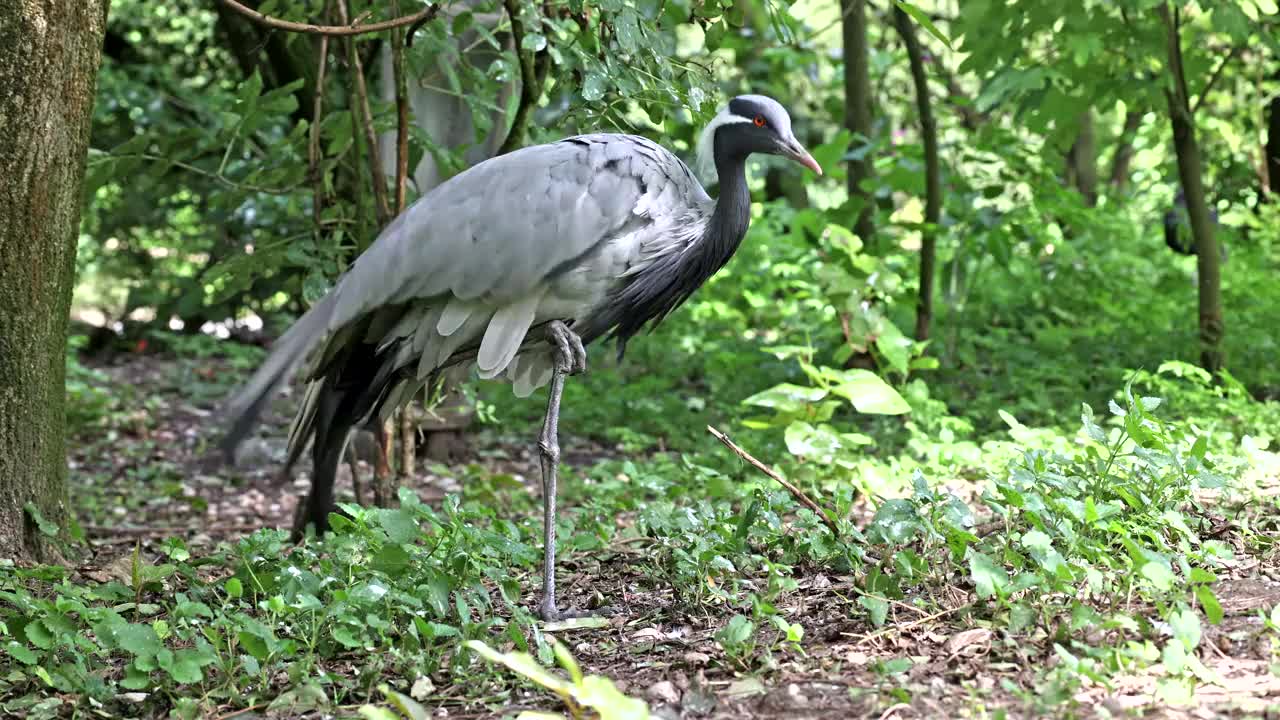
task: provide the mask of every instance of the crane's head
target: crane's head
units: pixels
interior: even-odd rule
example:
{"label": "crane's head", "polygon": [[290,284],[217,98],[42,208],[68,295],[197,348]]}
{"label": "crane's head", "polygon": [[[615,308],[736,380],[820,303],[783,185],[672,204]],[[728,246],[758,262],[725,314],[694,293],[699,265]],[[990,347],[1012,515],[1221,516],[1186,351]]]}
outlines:
{"label": "crane's head", "polygon": [[704,129],[697,148],[697,163],[703,176],[709,180],[716,177],[717,167],[726,159],[740,160],[753,153],[763,153],[784,156],[822,175],[822,169],[792,133],[790,117],[782,105],[773,99],[762,95],[742,95],[733,98]]}

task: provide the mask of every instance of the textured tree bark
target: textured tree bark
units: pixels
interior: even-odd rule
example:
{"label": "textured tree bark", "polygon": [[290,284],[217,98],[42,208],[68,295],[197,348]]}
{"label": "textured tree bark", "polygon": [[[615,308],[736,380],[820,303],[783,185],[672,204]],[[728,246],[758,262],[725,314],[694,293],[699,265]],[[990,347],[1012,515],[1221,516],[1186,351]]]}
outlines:
{"label": "textured tree bark", "polygon": [[906,12],[895,5],[893,12],[895,25],[906,47],[915,89],[925,164],[926,202],[919,271],[920,271],[915,330],[915,338],[920,341],[928,340],[933,313],[933,290],[936,260],[936,239],[942,204],[937,131],[921,48],[912,21]]}
{"label": "textured tree bark", "polygon": [[74,273],[83,179],[97,72],[102,48],[108,2],[104,0],[25,0],[0,4],[0,556],[40,561],[57,558],[57,549],[38,531],[28,505],[49,521],[63,525],[68,515],[65,481],[65,339]]}
{"label": "textured tree bark", "polygon": [[1161,4],[1156,9],[1165,26],[1167,37],[1169,84],[1166,93],[1181,183],[1184,191],[1190,223],[1197,250],[1197,267],[1199,298],[1199,333],[1201,344],[1201,366],[1212,373],[1224,367],[1224,356],[1222,343],[1225,332],[1221,294],[1220,267],[1220,253],[1214,234],[1213,222],[1209,214],[1203,183],[1201,159],[1183,66],[1177,17],[1166,4]]}
{"label": "textured tree bark", "polygon": [[[869,62],[869,50],[867,36],[866,0],[842,0],[843,63],[845,80],[845,127],[865,140],[855,139],[855,143],[871,140],[873,136],[871,90],[868,68]],[[861,198],[863,203],[853,229],[867,246],[874,246],[874,197],[860,187],[864,181],[874,177],[873,156],[869,152],[849,161],[847,179],[850,198]]]}

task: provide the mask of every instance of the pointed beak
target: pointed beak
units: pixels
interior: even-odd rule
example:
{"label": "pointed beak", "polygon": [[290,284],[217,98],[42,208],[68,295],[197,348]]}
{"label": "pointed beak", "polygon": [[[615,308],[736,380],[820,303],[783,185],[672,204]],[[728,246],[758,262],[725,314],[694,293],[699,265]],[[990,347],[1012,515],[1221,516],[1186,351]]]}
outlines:
{"label": "pointed beak", "polygon": [[784,155],[801,165],[813,171],[818,175],[823,175],[822,169],[806,149],[796,140],[793,137],[787,144]]}

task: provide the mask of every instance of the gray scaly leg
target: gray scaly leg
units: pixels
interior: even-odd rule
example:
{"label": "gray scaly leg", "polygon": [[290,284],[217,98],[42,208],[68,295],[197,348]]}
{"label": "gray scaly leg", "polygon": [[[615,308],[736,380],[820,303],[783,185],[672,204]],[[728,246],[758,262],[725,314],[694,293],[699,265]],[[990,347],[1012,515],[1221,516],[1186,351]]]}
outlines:
{"label": "gray scaly leg", "polygon": [[586,352],[580,338],[561,321],[553,321],[547,325],[548,338],[555,347],[555,365],[550,383],[548,405],[539,445],[543,485],[544,513],[544,574],[543,595],[538,609],[541,617],[547,621],[590,615],[592,613],[570,610],[562,610],[557,607],[555,591],[556,517],[557,473],[560,452],[558,437],[559,411],[565,376],[586,371]]}

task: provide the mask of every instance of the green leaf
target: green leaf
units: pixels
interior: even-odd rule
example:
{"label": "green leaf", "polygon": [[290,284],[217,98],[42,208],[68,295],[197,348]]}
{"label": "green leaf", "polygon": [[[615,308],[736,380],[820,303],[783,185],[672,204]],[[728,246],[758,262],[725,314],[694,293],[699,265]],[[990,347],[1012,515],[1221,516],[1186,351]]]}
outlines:
{"label": "green leaf", "polygon": [[356,635],[350,627],[343,625],[339,625],[333,628],[332,633],[333,638],[338,642],[343,645],[350,648],[358,648],[363,646],[364,644]]}
{"label": "green leaf", "polygon": [[566,671],[570,677],[570,681],[576,685],[581,684],[583,680],[583,674],[579,665],[570,653],[567,647],[562,643],[554,638],[548,636],[551,641],[552,648],[557,661]]}
{"label": "green leaf", "polygon": [[733,649],[746,643],[754,634],[755,626],[749,619],[742,615],[734,615],[727,624],[715,633],[715,638],[725,649]]}
{"label": "green leaf", "polygon": [[995,597],[1004,588],[1008,585],[1009,579],[1007,572],[989,556],[980,552],[974,551],[970,553],[969,562],[972,577],[979,597],[986,598]]}
{"label": "green leaf", "polygon": [[822,464],[830,464],[842,448],[841,439],[829,425],[813,426],[806,422],[798,421],[790,424],[783,435],[788,450],[792,455],[811,459]]}
{"label": "green leaf", "polygon": [[392,510],[382,510],[379,514],[379,522],[392,542],[400,544],[407,544],[416,541],[420,535],[418,525],[411,511],[402,507]]}
{"label": "green leaf", "polygon": [[165,669],[175,682],[182,684],[191,684],[200,682],[203,678],[199,654],[191,650],[179,650],[175,655],[174,661]]}
{"label": "green leaf", "polygon": [[11,640],[5,646],[6,652],[17,661],[27,665],[34,665],[38,662],[38,658],[34,652],[29,648],[15,641]]}
{"label": "green leaf", "polygon": [[907,413],[912,409],[898,392],[872,371],[854,369],[845,372],[843,382],[832,389],[831,393],[846,398],[860,412],[868,414],[880,414],[893,415]]}
{"label": "green leaf", "polygon": [[642,700],[630,697],[619,691],[611,680],[600,676],[593,675],[584,678],[574,693],[578,701],[583,705],[594,710],[599,714],[600,720],[648,720],[650,716],[647,704]]}
{"label": "green leaf", "polygon": [[380,688],[391,704],[399,710],[402,715],[410,720],[427,720],[432,714],[425,708],[411,697],[382,686]]}
{"label": "green leaf", "polygon": [[569,694],[571,686],[559,677],[549,672],[535,661],[529,654],[520,652],[510,653],[501,653],[491,648],[483,642],[476,640],[470,640],[465,643],[467,647],[487,660],[501,664],[530,680],[543,687],[561,694]]}
{"label": "green leaf", "polygon": [[588,74],[582,88],[582,94],[585,101],[592,102],[597,102],[603,98],[606,92],[608,86],[608,82],[605,76],[598,72],[593,72]]}
{"label": "green leaf", "polygon": [[925,28],[927,32],[944,44],[950,50],[954,50],[950,40],[933,24],[928,15],[915,5],[904,0],[895,0],[895,4],[905,12],[920,25]]}
{"label": "green leaf", "polygon": [[243,596],[243,587],[242,583],[238,578],[232,577],[227,580],[224,584],[224,589],[229,598],[237,599]]}
{"label": "green leaf", "polygon": [[143,690],[148,688],[152,685],[150,673],[131,664],[125,668],[125,676],[121,681],[121,686],[130,690]]}
{"label": "green leaf", "polygon": [[48,537],[54,538],[58,535],[59,528],[57,524],[46,519],[35,504],[31,502],[26,502],[23,507],[24,511],[35,523],[40,533]]}
{"label": "green leaf", "polygon": [[880,331],[875,340],[876,348],[889,364],[892,369],[904,377],[909,373],[910,356],[914,341],[906,337],[897,326],[887,320],[880,324]]}
{"label": "green leaf", "polygon": [[241,631],[236,635],[240,643],[257,661],[265,662],[269,658],[270,652],[269,648],[265,640],[252,633],[245,631]]}
{"label": "green leaf", "polygon": [[27,640],[38,648],[46,650],[51,649],[55,642],[52,634],[44,625],[43,621],[38,621],[27,624],[24,629]]}
{"label": "green leaf", "polygon": [[1171,589],[1175,581],[1175,577],[1169,567],[1162,563],[1152,561],[1148,561],[1141,566],[1140,571],[1141,575],[1149,580],[1158,589],[1162,591],[1167,591]]}
{"label": "green leaf", "polygon": [[744,404],[770,408],[786,412],[797,412],[803,409],[806,405],[818,402],[827,396],[827,391],[821,388],[800,386],[787,383],[783,383],[753,395],[742,401]]}
{"label": "green leaf", "polygon": [[1219,601],[1208,585],[1198,585],[1195,590],[1195,594],[1207,618],[1211,624],[1216,625],[1222,621],[1224,616],[1224,611]]}
{"label": "green leaf", "polygon": [[868,615],[874,627],[882,627],[886,621],[889,607],[889,603],[884,599],[877,596],[863,595],[858,598],[858,604],[868,611]]}
{"label": "green leaf", "polygon": [[151,625],[139,624],[114,625],[112,629],[118,647],[138,657],[152,657],[164,649],[157,635]]}
{"label": "green leaf", "polygon": [[919,515],[914,505],[908,499],[896,498],[885,501],[878,509],[866,531],[868,537],[872,542],[889,545],[901,545],[916,536],[923,528]]}
{"label": "green leaf", "polygon": [[1174,637],[1181,642],[1188,652],[1194,651],[1199,645],[1202,633],[1199,615],[1193,609],[1185,608],[1172,613],[1169,618],[1169,622]]}
{"label": "green leaf", "polygon": [[522,40],[521,46],[523,50],[534,52],[539,52],[545,49],[547,45],[547,40],[545,36],[539,33],[527,33]]}

